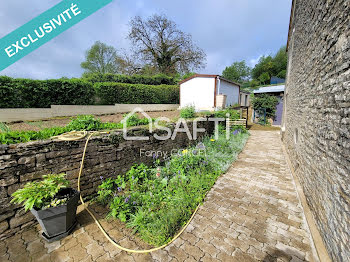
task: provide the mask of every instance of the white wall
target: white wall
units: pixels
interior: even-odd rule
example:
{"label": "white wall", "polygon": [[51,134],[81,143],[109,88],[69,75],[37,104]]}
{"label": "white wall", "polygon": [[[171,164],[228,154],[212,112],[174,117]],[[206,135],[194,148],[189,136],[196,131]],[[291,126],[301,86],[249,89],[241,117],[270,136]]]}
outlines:
{"label": "white wall", "polygon": [[216,81],[214,77],[197,77],[180,84],[180,107],[182,108],[188,106],[194,105],[197,110],[212,110],[214,107],[214,97],[215,81]]}
{"label": "white wall", "polygon": [[96,115],[122,113],[132,112],[136,108],[140,108],[146,111],[164,111],[177,110],[179,106],[178,104],[115,104],[117,105],[97,106],[75,105],[52,105],[51,108],[26,108],[4,109],[0,109],[0,122],[27,121],[47,119],[54,117],[74,116],[81,115],[89,115],[87,114]]}
{"label": "white wall", "polygon": [[239,102],[239,96],[240,92],[239,91],[239,86],[233,84],[225,81],[221,79],[220,81],[220,85],[218,85],[217,90],[218,94],[224,94],[227,96],[226,103],[226,107],[228,107],[232,105],[240,103]]}

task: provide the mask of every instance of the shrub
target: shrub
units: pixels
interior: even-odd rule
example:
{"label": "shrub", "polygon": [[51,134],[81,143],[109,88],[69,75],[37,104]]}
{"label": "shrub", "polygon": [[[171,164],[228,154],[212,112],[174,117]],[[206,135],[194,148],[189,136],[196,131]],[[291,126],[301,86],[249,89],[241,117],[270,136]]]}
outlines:
{"label": "shrub", "polygon": [[265,108],[266,110],[266,117],[269,118],[273,118],[275,117],[276,107],[278,103],[278,100],[276,96],[265,94],[258,94],[260,95],[255,95],[253,96],[251,101],[252,101],[253,108],[256,109]]}
{"label": "shrub", "polygon": [[86,81],[75,79],[70,80],[66,79],[52,80],[41,80],[19,79],[15,79],[4,76],[0,76],[0,108],[46,108],[53,104],[58,105],[87,105],[93,103],[94,93],[93,85]]}
{"label": "shrub", "polygon": [[66,188],[69,183],[65,178],[66,174],[57,174],[59,175],[52,174],[42,176],[45,179],[39,182],[35,181],[27,183],[23,188],[18,190],[12,194],[13,199],[10,201],[18,204],[22,203],[26,211],[33,208],[40,209],[44,207],[49,207],[57,205],[62,203],[59,201],[52,201],[61,188]]}
{"label": "shrub", "polygon": [[231,109],[223,109],[225,110],[216,111],[214,112],[214,116],[217,118],[225,118],[225,119],[227,118],[227,114],[229,114],[229,118],[232,120],[239,119],[240,117],[240,115],[239,111]]}
{"label": "shrub", "polygon": [[98,96],[101,100],[102,104],[110,105],[119,103],[122,104],[175,104],[179,103],[179,86],[160,85],[156,86],[152,85],[132,84],[116,83],[106,83],[96,83],[94,86]]}
{"label": "shrub", "polygon": [[193,106],[187,106],[189,107],[182,108],[180,112],[180,117],[183,118],[187,119],[192,118],[194,118],[196,114],[195,107]]}
{"label": "shrub", "polygon": [[156,85],[177,85],[177,80],[176,78],[167,76],[168,75],[161,74],[153,76],[139,75],[131,75],[133,76],[114,74],[100,74],[94,73],[96,74],[89,74],[85,77],[82,79],[89,81],[93,83],[102,82],[109,82],[122,83],[133,84]]}

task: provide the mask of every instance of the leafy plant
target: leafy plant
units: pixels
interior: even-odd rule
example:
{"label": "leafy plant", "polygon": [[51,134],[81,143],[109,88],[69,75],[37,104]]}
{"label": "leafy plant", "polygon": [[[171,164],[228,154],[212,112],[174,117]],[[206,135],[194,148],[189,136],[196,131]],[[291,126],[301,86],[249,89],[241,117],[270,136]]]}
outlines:
{"label": "leafy plant", "polygon": [[12,194],[13,199],[10,201],[19,204],[23,203],[26,211],[34,208],[38,209],[42,209],[44,206],[49,207],[52,205],[57,205],[57,201],[51,202],[60,189],[66,188],[69,183],[65,178],[66,174],[50,174],[42,176],[45,179],[39,182],[35,181],[27,183],[23,188],[18,190]]}
{"label": "leafy plant", "polygon": [[10,129],[5,123],[1,122],[0,123],[0,132],[9,132],[10,130]]}
{"label": "leafy plant", "polygon": [[180,117],[183,118],[187,119],[192,118],[194,118],[196,114],[195,107],[193,106],[188,106],[186,107],[181,109],[180,113]]}
{"label": "leafy plant", "polygon": [[110,211],[107,217],[119,219],[138,232],[143,239],[150,244],[158,246],[168,242],[187,221],[198,204],[202,202],[206,194],[214,184],[218,176],[226,171],[243,147],[249,135],[244,129],[232,131],[231,139],[227,140],[225,133],[220,133],[218,140],[211,137],[205,138],[201,144],[181,151],[161,165],[160,161],[155,161],[155,166],[151,167],[144,164],[134,165],[125,176],[119,176],[114,179],[106,179],[99,188],[97,200],[104,204],[108,203]]}
{"label": "leafy plant", "polygon": [[89,131],[98,130],[102,129],[103,125],[100,119],[98,119],[91,115],[81,115],[71,120],[71,122],[67,125],[67,129],[70,130],[84,130]]}
{"label": "leafy plant", "polygon": [[278,103],[278,100],[276,96],[265,94],[261,94],[257,95],[253,95],[251,101],[254,109],[266,108],[266,117],[269,118],[273,118],[275,117],[276,107]]}

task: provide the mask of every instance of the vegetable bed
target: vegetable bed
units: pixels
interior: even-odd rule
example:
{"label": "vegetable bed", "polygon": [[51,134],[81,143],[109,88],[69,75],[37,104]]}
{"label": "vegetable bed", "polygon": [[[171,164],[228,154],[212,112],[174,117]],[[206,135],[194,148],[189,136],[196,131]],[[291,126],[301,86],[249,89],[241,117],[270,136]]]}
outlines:
{"label": "vegetable bed", "polygon": [[109,218],[119,219],[135,230],[143,240],[152,245],[159,246],[170,241],[180,228],[184,226],[195,210],[198,204],[202,203],[206,194],[214,184],[217,178],[228,169],[244,146],[249,136],[248,132],[244,128],[232,131],[228,141],[224,131],[220,132],[218,139],[208,137],[195,146],[181,151],[163,163],[156,159],[152,168],[143,164],[133,166],[125,176],[121,176],[104,180],[99,187],[97,201],[109,207],[110,211],[108,215]]}

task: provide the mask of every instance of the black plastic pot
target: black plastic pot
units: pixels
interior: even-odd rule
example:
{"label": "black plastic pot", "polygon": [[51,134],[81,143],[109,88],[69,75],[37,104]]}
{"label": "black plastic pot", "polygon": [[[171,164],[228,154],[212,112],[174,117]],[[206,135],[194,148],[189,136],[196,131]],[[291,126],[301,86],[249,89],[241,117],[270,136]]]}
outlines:
{"label": "black plastic pot", "polygon": [[60,196],[68,195],[70,196],[66,204],[41,210],[31,209],[31,211],[38,221],[44,231],[42,235],[48,242],[52,242],[61,239],[70,234],[76,225],[76,212],[80,194],[78,191],[71,188],[67,188],[60,190],[56,196],[60,199]]}

